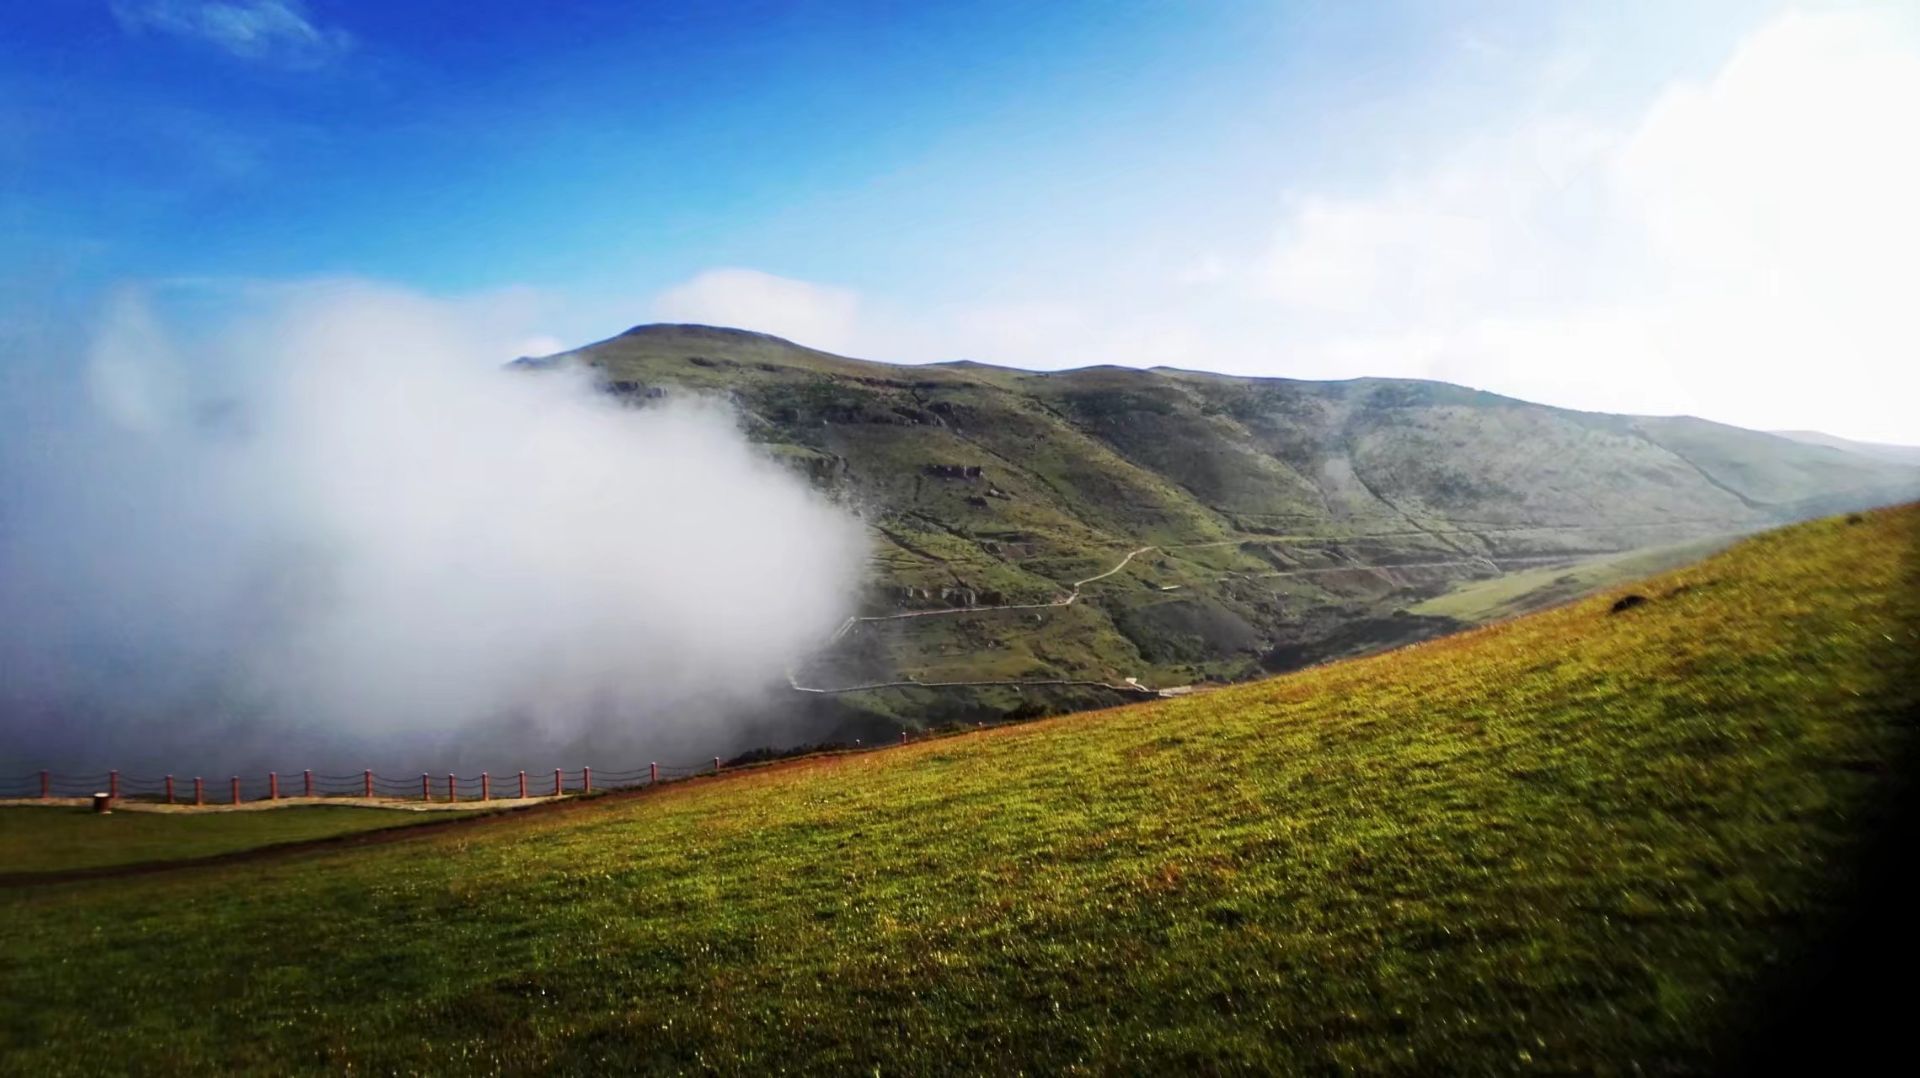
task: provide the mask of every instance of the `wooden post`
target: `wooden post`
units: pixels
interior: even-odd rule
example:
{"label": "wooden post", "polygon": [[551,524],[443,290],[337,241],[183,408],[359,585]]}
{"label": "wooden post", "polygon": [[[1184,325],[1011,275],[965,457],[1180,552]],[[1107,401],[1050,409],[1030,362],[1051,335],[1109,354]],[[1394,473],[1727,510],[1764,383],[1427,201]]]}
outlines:
{"label": "wooden post", "polygon": [[651,762],[649,772],[649,784],[657,784],[659,780],[658,777],[658,766],[657,762]]}
{"label": "wooden post", "polygon": [[713,758],[713,770],[716,775],[721,772],[722,764],[722,760],[718,757]]}
{"label": "wooden post", "polygon": [[562,769],[555,769],[554,774],[554,796],[558,797],[563,794]]}
{"label": "wooden post", "polygon": [[194,779],[194,805],[199,806],[204,805],[204,787],[203,778],[196,776]]}
{"label": "wooden post", "polygon": [[304,788],[304,796],[308,798],[314,797],[313,774],[310,769],[303,770]]}
{"label": "wooden post", "polygon": [[364,796],[370,799],[374,796],[373,781],[373,773],[368,769],[363,771],[363,782]]}
{"label": "wooden post", "polygon": [[269,771],[269,800],[273,800],[277,801],[279,798],[279,790],[277,776],[277,772]]}
{"label": "wooden post", "polygon": [[447,799],[449,803],[457,801],[456,776],[450,772],[447,777]]}
{"label": "wooden post", "polygon": [[241,803],[240,780],[238,776],[232,776],[230,780],[230,789],[231,803],[237,805]]}
{"label": "wooden post", "polygon": [[110,770],[109,775],[109,795],[117,799],[119,795],[119,779],[117,770]]}
{"label": "wooden post", "polygon": [[174,778],[171,774],[165,775],[165,800],[167,804],[173,804],[175,800],[174,791]]}
{"label": "wooden post", "polygon": [[591,782],[591,771],[590,767],[583,765],[583,793],[591,793],[592,789]]}
{"label": "wooden post", "polygon": [[431,801],[430,792],[430,779],[428,774],[424,773],[421,776],[422,801]]}
{"label": "wooden post", "polygon": [[908,743],[908,735],[907,731],[903,729],[900,733],[900,742],[903,746]]}
{"label": "wooden post", "polygon": [[526,772],[522,769],[518,774],[518,797],[521,799],[526,799],[528,795],[527,788]]}
{"label": "wooden post", "polygon": [[490,776],[488,772],[483,771],[481,777],[481,789],[483,802],[490,801]]}
{"label": "wooden post", "polygon": [[40,773],[40,796],[42,800],[50,799],[51,794],[50,789],[50,772],[43,769]]}

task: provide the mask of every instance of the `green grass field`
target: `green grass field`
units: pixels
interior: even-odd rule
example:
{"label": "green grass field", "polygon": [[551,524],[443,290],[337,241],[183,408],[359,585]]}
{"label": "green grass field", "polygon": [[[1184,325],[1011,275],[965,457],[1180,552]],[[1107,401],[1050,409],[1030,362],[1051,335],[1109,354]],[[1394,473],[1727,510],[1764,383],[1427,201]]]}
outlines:
{"label": "green grass field", "polygon": [[1650,602],[1610,614],[1617,592],[1399,651],[1199,696],[821,760],[496,818],[385,844],[141,877],[0,890],[0,1070],[17,1073],[248,1071],[1095,1071],[1668,1072],[1710,1069],[1762,985],[1814,939],[1845,900],[1848,870],[1907,783],[1920,695],[1920,590],[1912,576],[1920,513],[1910,507],[1768,533],[1682,571],[1630,586]]}
{"label": "green grass field", "polygon": [[1567,564],[1511,573],[1489,579],[1456,582],[1445,593],[1406,608],[1416,615],[1440,616],[1475,624],[1508,618],[1552,606],[1587,593],[1686,565],[1730,545],[1736,537],[1727,536],[1575,560]]}
{"label": "green grass field", "polygon": [[123,811],[97,817],[89,807],[0,807],[0,874],[42,873],[211,856],[255,848],[434,821],[436,814],[338,806],[294,807],[260,811],[181,814]]}

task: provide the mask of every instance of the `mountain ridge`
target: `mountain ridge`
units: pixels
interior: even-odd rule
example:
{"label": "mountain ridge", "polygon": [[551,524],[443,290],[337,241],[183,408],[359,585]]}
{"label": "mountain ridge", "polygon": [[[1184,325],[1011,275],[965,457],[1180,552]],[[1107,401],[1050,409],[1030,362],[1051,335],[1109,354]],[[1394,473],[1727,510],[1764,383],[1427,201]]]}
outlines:
{"label": "mountain ridge", "polygon": [[1851,453],[1897,463],[1920,465],[1920,445],[1873,442],[1844,438],[1818,431],[1806,430],[1778,430],[1767,432],[1786,439],[1807,444],[1824,446]]}
{"label": "mountain ridge", "polygon": [[[1172,687],[1236,680],[1451,630],[1461,622],[1409,613],[1407,607],[1499,574],[1748,532],[1792,520],[1920,497],[1920,468],[1703,420],[1574,411],[1437,381],[1382,378],[1317,381],[1100,365],[1045,373],[964,360],[909,366],[836,355],[765,333],[702,325],[651,324],[526,365],[586,364],[610,392],[639,406],[681,393],[725,397],[751,440],[864,518],[875,543],[858,625],[803,665],[808,686],[889,685],[848,704],[904,725],[1081,707],[1113,699],[1097,690],[1040,686],[1039,682],[1086,681]],[[1136,548],[1150,548],[1068,605],[1053,603],[1073,581],[1103,573]],[[913,682],[996,682],[975,688],[913,688]]]}

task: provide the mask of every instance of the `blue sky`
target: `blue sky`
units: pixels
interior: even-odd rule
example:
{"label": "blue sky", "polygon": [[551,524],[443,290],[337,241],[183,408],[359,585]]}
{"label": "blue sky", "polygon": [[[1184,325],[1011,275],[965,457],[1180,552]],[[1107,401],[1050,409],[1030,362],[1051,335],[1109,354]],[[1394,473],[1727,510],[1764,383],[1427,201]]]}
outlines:
{"label": "blue sky", "polygon": [[[12,54],[6,84],[19,109],[13,147],[33,238],[60,248],[81,235],[105,247],[87,266],[115,273],[276,276],[349,272],[454,290],[525,281],[566,285],[610,275],[662,284],[717,261],[833,280],[922,277],[927,287],[979,266],[998,274],[1069,249],[1106,247],[1112,226],[1169,217],[1167,202],[1264,197],[1248,172],[1338,173],[1388,149],[1343,139],[1319,119],[1408,89],[1431,57],[1422,40],[1447,27],[1411,25],[1402,12],[1358,18],[1337,4],[1298,9],[1260,5],[714,5],[689,18],[678,5],[572,4],[564,20],[526,3],[233,5],[285,11],[337,44],[243,44],[209,26],[168,28],[138,15],[218,5],[61,3],[24,14],[32,47]],[[1310,157],[1285,146],[1309,141],[1324,149]]]}
{"label": "blue sky", "polygon": [[[1439,377],[1569,406],[1704,414],[1733,422],[1908,441],[1910,422],[1867,385],[1919,390],[1896,361],[1920,354],[1905,295],[1886,284],[1920,230],[1902,186],[1920,174],[1920,150],[1896,120],[1920,90],[1920,54],[1905,5],[1717,3],[700,4],[350,3],[321,0],[53,0],[0,14],[0,278],[19,308],[80,312],[129,286],[162,296],[334,277],[366,278],[455,300],[512,297],[508,347],[581,343],[657,317],[733,322],[880,359],[974,358],[1047,368],[1106,361],[1314,377],[1378,374]],[[1816,400],[1805,385],[1814,367],[1846,386]],[[1772,135],[1753,128],[1786,111]]]}

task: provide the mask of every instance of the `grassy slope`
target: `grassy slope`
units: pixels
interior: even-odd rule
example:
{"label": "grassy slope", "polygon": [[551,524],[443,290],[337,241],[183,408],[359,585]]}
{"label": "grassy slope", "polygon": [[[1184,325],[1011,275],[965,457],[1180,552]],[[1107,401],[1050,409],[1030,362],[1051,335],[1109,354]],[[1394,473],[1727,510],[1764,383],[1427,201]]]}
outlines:
{"label": "grassy slope", "polygon": [[1718,484],[1739,492],[1745,498],[1779,507],[1820,502],[1861,489],[1911,487],[1916,480],[1912,467],[1831,447],[1806,444],[1774,435],[1687,417],[1639,418],[1632,425],[1646,437],[1682,456]]}
{"label": "grassy slope", "polygon": [[192,814],[172,814],[126,811],[96,817],[90,808],[32,807],[0,808],[0,873],[49,872],[224,854],[253,848],[434,821],[434,814],[334,806],[285,808],[268,811]]}
{"label": "grassy slope", "polygon": [[1920,602],[1909,559],[1920,544],[1920,511],[1911,508],[1769,533],[1682,572],[1634,586],[1653,602],[1609,615],[1609,595],[1385,655],[1196,697],[666,788],[654,794],[493,821],[379,848],[0,895],[0,1043],[8,1070],[225,1069],[627,1070],[642,1067],[936,1071],[1261,1067],[1433,1071],[1699,1067],[1756,982],[1820,926],[1884,796],[1910,779]]}
{"label": "grassy slope", "polygon": [[1516,616],[1558,604],[1587,593],[1686,565],[1730,545],[1735,538],[1726,536],[1602,556],[1531,570],[1521,571],[1486,580],[1460,582],[1442,594],[1407,608],[1411,614],[1446,617],[1475,624]]}

